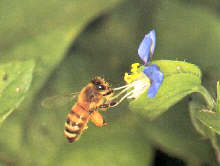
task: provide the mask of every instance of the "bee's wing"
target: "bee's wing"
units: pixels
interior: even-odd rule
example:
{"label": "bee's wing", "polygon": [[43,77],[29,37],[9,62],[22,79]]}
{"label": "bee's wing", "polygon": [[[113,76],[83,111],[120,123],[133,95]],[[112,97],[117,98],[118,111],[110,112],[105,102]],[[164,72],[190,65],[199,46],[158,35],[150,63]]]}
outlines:
{"label": "bee's wing", "polygon": [[56,107],[60,107],[70,103],[73,103],[76,99],[79,93],[80,92],[75,92],[77,93],[65,94],[57,95],[49,97],[45,99],[41,102],[41,107],[45,108],[46,109],[50,109]]}

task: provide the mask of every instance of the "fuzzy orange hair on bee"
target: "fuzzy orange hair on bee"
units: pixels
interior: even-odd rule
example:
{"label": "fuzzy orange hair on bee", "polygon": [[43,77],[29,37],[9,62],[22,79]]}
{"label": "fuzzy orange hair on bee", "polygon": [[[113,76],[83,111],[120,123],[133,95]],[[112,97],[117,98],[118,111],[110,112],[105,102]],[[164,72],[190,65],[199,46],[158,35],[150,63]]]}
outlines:
{"label": "fuzzy orange hair on bee", "polygon": [[72,108],[68,115],[66,120],[64,133],[67,139],[70,143],[75,142],[79,139],[84,130],[87,129],[87,123],[88,123],[90,119],[96,126],[101,127],[107,124],[100,113],[99,114],[98,110],[105,110],[110,107],[115,105],[117,103],[111,101],[110,99],[113,94],[113,90],[110,86],[105,80],[100,77],[95,77],[81,90],[78,96],[78,100]]}

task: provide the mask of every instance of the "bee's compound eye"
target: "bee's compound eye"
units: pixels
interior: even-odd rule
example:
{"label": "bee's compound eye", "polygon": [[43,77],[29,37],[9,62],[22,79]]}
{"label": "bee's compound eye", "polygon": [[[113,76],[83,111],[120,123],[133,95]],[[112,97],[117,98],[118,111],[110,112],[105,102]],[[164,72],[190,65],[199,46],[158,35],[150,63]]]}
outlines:
{"label": "bee's compound eye", "polygon": [[105,90],[105,87],[102,85],[98,85],[97,88],[99,90]]}
{"label": "bee's compound eye", "polygon": [[92,80],[92,83],[95,85],[100,85],[102,83],[98,82],[100,81]]}

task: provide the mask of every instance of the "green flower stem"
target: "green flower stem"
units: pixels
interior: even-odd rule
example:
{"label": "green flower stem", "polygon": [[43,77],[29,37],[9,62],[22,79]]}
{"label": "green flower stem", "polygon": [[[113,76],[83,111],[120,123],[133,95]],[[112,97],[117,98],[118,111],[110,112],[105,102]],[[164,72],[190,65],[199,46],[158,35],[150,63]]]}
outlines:
{"label": "green flower stem", "polygon": [[201,85],[198,90],[198,92],[202,94],[206,101],[208,105],[208,107],[210,110],[214,110],[213,109],[215,105],[215,101],[208,91],[207,90],[206,88],[205,88]]}

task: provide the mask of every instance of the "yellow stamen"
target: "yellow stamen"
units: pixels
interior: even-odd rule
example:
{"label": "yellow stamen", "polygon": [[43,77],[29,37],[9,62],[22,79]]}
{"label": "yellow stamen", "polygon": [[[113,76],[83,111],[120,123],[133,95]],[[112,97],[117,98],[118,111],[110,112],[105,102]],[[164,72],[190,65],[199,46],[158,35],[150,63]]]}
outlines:
{"label": "yellow stamen", "polygon": [[131,79],[131,75],[130,75],[126,72],[124,76],[124,78],[125,82],[129,84],[130,83],[134,80]]}
{"label": "yellow stamen", "polygon": [[138,69],[139,63],[135,63],[131,65],[131,71],[132,73],[136,73]]}
{"label": "yellow stamen", "polygon": [[133,68],[137,68],[140,64],[138,63],[134,63],[130,66]]}
{"label": "yellow stamen", "polygon": [[132,73],[136,73],[137,72],[137,68],[132,68],[131,71]]}
{"label": "yellow stamen", "polygon": [[138,71],[137,73],[138,69],[139,63],[135,63],[131,65],[131,73],[133,74],[128,75],[130,74],[126,73],[125,72],[124,79],[126,82],[127,83],[129,84],[130,83],[134,81],[137,77],[138,75]]}

